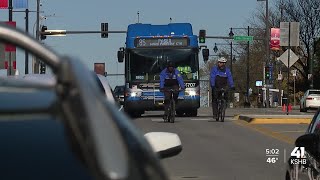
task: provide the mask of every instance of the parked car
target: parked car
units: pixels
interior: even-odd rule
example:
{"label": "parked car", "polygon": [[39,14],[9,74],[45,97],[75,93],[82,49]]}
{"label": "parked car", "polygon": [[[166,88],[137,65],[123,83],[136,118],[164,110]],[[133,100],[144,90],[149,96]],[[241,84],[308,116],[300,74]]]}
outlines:
{"label": "parked car", "polygon": [[124,105],[124,101],[125,87],[124,85],[120,86],[116,86],[114,90],[114,91],[116,98],[118,98],[119,101],[121,105]]}
{"label": "parked car", "polygon": [[85,179],[127,180],[132,179],[168,179],[167,175],[159,162],[159,158],[171,157],[180,153],[182,149],[181,142],[177,135],[169,133],[163,133],[159,139],[159,133],[151,133],[144,135],[134,126],[123,112],[119,112],[116,106],[107,100],[93,73],[77,59],[61,56],[48,49],[30,36],[19,30],[0,24],[0,41],[12,44],[35,55],[45,63],[51,67],[56,83],[48,84],[24,80],[20,78],[0,78],[0,85],[0,144],[0,159],[1,179]]}
{"label": "parked car", "polygon": [[301,97],[300,104],[300,112],[307,112],[307,110],[312,109],[316,109],[320,107],[320,90],[316,89],[310,89],[305,92],[305,94]]}
{"label": "parked car", "polygon": [[[319,167],[320,163],[320,111],[319,108],[313,117],[311,122],[308,127],[305,134],[297,138],[295,142],[295,149],[293,149],[294,154],[304,156],[299,158],[292,156],[288,159],[286,175],[286,180],[316,180],[320,179],[320,171]],[[300,149],[303,148],[304,150]]]}

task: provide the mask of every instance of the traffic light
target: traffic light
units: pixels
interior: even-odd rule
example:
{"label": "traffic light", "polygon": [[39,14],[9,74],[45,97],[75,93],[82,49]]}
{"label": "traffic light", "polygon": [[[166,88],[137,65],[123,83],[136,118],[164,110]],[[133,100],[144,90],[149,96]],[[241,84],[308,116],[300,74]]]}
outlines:
{"label": "traffic light", "polygon": [[[43,33],[47,30],[47,26],[42,26],[41,29],[42,34]],[[46,35],[41,34],[40,36],[42,41],[43,40],[46,39]]]}
{"label": "traffic light", "polygon": [[270,67],[268,66],[266,66],[265,69],[265,79],[269,80],[271,77]]}
{"label": "traffic light", "polygon": [[202,53],[204,62],[207,62],[209,58],[209,50],[207,47],[206,49],[202,49]]}
{"label": "traffic light", "polygon": [[205,43],[206,34],[206,30],[200,30],[199,33],[199,43]]}
{"label": "traffic light", "polygon": [[[108,31],[108,23],[101,23],[101,31]],[[101,32],[101,38],[108,38],[108,33],[105,33]]]}
{"label": "traffic light", "polygon": [[45,74],[46,72],[46,64],[42,62],[40,62],[40,74]]}

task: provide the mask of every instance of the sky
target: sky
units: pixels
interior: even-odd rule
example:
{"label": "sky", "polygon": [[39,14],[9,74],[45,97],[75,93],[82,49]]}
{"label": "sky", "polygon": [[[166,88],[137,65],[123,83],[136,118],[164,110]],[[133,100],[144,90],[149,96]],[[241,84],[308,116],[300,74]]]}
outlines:
{"label": "sky", "polygon": [[[200,29],[206,29],[208,36],[227,36],[229,32],[229,27],[244,27],[248,26],[248,21],[259,6],[264,5],[266,2],[254,0],[203,0],[199,1],[181,0],[163,0],[159,1],[149,0],[89,0],[41,0],[42,5],[40,10],[44,12],[39,15],[47,17],[41,21],[41,24],[46,25],[50,31],[60,29],[71,31],[100,30],[100,23],[105,22],[109,23],[109,30],[117,30],[126,31],[129,24],[138,23],[138,17],[137,12],[139,11],[139,23],[164,24],[168,24],[171,16],[173,22],[187,22],[192,24],[193,28],[193,33],[197,35]],[[48,37],[42,42],[59,54],[72,56],[79,59],[92,70],[94,62],[105,62],[108,74],[122,74],[124,71],[123,63],[119,64],[117,61],[117,50],[125,45],[125,34],[109,34],[109,38],[101,38],[100,34],[70,34],[70,35],[59,37]],[[23,51],[17,50],[17,67],[20,74],[24,74],[25,58]],[[13,13],[13,20],[17,22],[17,27],[24,29],[25,25],[24,13],[18,12]],[[33,35],[33,30],[36,20],[36,13],[30,13],[29,20],[29,32]],[[0,21],[8,21],[8,10],[0,9]],[[207,39],[206,42],[211,52],[215,42],[221,42],[215,39]],[[29,10],[36,11],[36,0],[29,0]],[[113,88],[119,81],[112,80],[111,85]],[[31,73],[31,58],[29,58],[29,70]]]}

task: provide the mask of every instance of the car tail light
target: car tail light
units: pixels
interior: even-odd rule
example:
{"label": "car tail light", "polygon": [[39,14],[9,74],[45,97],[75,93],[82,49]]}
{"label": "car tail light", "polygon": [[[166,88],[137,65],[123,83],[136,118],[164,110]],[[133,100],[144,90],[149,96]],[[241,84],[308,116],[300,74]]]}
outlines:
{"label": "car tail light", "polygon": [[313,98],[312,97],[308,97],[305,99],[309,100],[313,100]]}

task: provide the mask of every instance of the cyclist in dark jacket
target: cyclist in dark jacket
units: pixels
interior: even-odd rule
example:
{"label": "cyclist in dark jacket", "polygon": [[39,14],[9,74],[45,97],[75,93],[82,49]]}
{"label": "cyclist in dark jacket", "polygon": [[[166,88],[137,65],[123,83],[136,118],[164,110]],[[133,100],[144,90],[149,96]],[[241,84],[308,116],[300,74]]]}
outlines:
{"label": "cyclist in dark jacket", "polygon": [[[212,90],[212,104],[213,118],[217,118],[217,101],[219,94],[219,90],[222,88],[227,89],[228,84],[230,88],[230,89],[234,90],[235,89],[233,80],[232,75],[230,69],[225,66],[225,65],[227,61],[228,60],[223,57],[222,57],[218,59],[218,65],[213,67],[211,71],[210,78],[210,83]],[[225,100],[228,101],[228,93],[226,90],[225,96]]]}
{"label": "cyclist in dark jacket", "polygon": [[[170,91],[164,91],[167,89],[172,89],[179,90],[179,85],[182,90],[185,89],[183,78],[178,70],[174,68],[174,63],[171,61],[170,60],[167,64],[167,68],[163,69],[161,73],[160,74],[160,91],[165,93],[164,94],[165,98],[164,103],[165,110],[163,119],[167,121],[168,109],[170,101],[171,93]],[[177,91],[173,92],[173,97],[176,103],[177,103],[177,100],[179,93],[180,92]]]}

